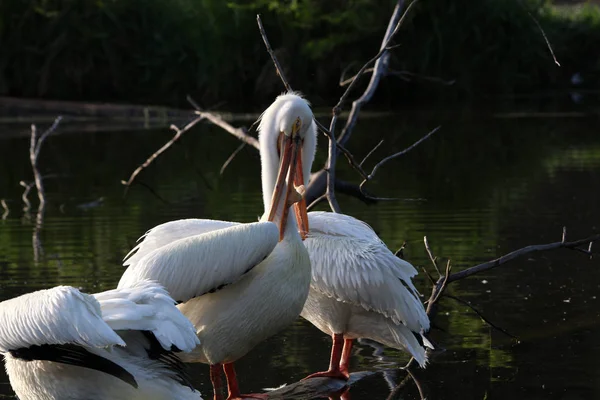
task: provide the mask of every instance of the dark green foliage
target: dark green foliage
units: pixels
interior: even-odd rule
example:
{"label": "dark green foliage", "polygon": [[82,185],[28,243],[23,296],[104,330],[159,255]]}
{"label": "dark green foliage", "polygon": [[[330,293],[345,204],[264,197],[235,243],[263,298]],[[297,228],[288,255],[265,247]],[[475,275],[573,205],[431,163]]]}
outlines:
{"label": "dark green foliage", "polygon": [[[350,65],[349,75],[376,53],[395,1],[344,0],[252,0],[127,0],[1,0],[0,5],[0,94],[16,96],[60,99],[117,101],[177,105],[185,104],[185,94],[190,94],[207,106],[228,99],[230,108],[242,101],[269,99],[283,89],[274,73],[256,26],[255,15],[261,13],[272,43],[294,87],[328,103],[340,93],[338,82],[341,72]],[[571,73],[596,74],[600,69],[600,37],[600,11],[592,5],[575,13],[559,12],[548,3],[532,0],[420,0],[399,34],[392,64],[395,69],[456,80],[455,86],[447,87],[421,81],[408,85],[391,77],[383,86],[382,93],[394,98],[401,89],[403,98],[428,97],[438,93],[458,97],[516,93],[567,84]],[[564,68],[555,67],[540,31],[529,14],[538,18]]]}

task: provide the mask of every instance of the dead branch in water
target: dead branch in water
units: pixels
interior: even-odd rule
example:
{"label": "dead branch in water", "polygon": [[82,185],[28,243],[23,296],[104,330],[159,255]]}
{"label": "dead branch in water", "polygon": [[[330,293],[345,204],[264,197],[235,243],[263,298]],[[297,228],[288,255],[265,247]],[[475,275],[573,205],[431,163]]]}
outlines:
{"label": "dead branch in water", "polygon": [[4,220],[7,218],[10,212],[9,208],[5,200],[6,199],[0,199],[0,204],[4,210],[1,218]]}
{"label": "dead branch in water", "polygon": [[29,154],[31,164],[33,172],[35,185],[37,190],[39,202],[39,210],[43,210],[45,206],[45,195],[42,177],[37,167],[37,163],[42,144],[48,136],[55,132],[62,119],[62,116],[58,116],[50,127],[38,138],[37,133],[37,128],[33,123],[31,126],[31,134]]}
{"label": "dead branch in water", "polygon": [[23,210],[26,214],[27,213],[29,212],[31,208],[31,204],[28,198],[28,195],[31,189],[34,185],[36,183],[32,182],[28,183],[24,181],[19,181],[20,186],[24,187],[25,189],[21,197],[25,206],[24,206]]}

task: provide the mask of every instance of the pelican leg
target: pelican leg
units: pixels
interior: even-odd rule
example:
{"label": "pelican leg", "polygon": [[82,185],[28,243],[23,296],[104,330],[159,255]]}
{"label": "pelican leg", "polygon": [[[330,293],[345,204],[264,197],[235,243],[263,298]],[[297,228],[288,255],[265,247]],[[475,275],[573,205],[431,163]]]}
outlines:
{"label": "pelican leg", "polygon": [[328,370],[311,374],[302,380],[306,379],[318,377],[327,377],[341,379],[346,381],[349,377],[340,370],[340,361],[344,343],[343,334],[333,334],[332,336],[333,342],[330,361],[330,365]]}
{"label": "pelican leg", "polygon": [[222,390],[221,369],[220,371],[221,364],[210,365],[210,378],[213,386],[214,396],[214,400],[222,400],[223,398],[222,394]]}
{"label": "pelican leg", "polygon": [[268,398],[266,394],[240,394],[240,392],[234,367],[233,363],[227,363],[223,365],[223,369],[225,373],[228,386],[228,395],[227,400],[241,400],[247,398],[253,398],[265,400]]}
{"label": "pelican leg", "polygon": [[345,339],[344,342],[341,359],[340,365],[340,369],[341,373],[345,375],[348,379],[349,377],[349,366],[351,354],[351,352],[353,344],[353,339]]}

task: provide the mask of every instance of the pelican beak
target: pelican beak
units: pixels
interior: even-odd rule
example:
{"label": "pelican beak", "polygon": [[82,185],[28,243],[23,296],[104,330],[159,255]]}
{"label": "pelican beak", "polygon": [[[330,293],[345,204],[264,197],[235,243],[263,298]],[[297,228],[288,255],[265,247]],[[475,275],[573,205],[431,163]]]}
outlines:
{"label": "pelican beak", "polygon": [[296,171],[294,185],[296,189],[301,188],[302,190],[302,199],[294,204],[294,209],[298,227],[300,236],[304,241],[308,235],[309,229],[306,199],[304,195],[305,190],[304,185],[303,169],[302,160],[302,149],[300,149],[299,153],[299,159],[296,165]]}
{"label": "pelican beak", "polygon": [[[289,211],[289,207],[302,199],[303,193],[303,186],[299,188],[300,193],[294,187],[293,183],[296,182],[296,176],[298,157],[301,147],[301,139],[297,132],[299,130],[295,124],[290,136],[283,134],[281,140],[281,160],[272,200],[271,207],[267,221],[274,221],[276,212],[286,186],[285,203],[279,229],[280,231],[280,239],[282,241]],[[288,185],[285,184],[287,178]]]}

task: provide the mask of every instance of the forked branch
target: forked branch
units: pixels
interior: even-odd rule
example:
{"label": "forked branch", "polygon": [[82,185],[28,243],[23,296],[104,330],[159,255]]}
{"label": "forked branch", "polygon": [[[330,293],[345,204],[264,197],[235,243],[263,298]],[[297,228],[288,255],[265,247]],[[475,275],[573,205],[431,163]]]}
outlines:
{"label": "forked branch", "polygon": [[170,128],[176,132],[174,136],[166,143],[159,149],[154,153],[143,163],[133,171],[128,180],[122,180],[121,183],[126,186],[125,193],[126,194],[128,189],[137,176],[141,171],[147,167],[158,157],[164,152],[172,146],[183,134],[187,132],[199,122],[203,120],[205,116],[199,116],[189,123],[182,129],[179,129],[176,125],[171,125]]}

